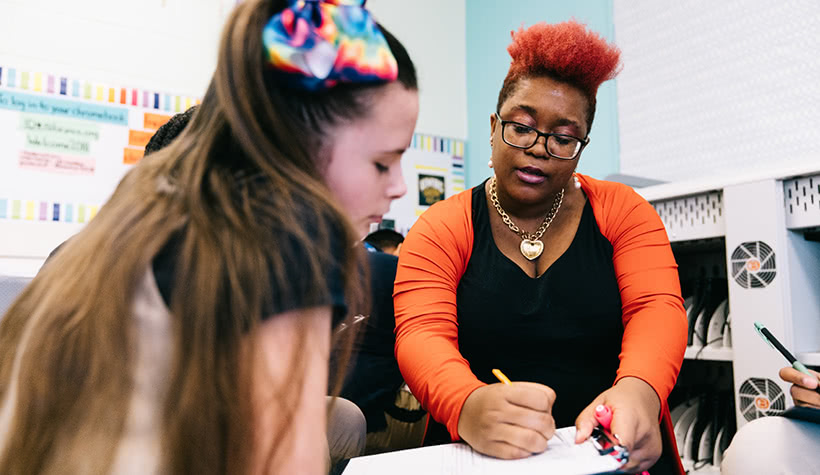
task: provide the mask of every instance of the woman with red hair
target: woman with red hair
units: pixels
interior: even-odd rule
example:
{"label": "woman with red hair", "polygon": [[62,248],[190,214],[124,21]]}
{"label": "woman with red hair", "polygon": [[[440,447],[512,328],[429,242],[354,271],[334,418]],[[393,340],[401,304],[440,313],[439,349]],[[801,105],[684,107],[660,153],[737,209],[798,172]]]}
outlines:
{"label": "woman with red hair", "polygon": [[[583,150],[589,142],[598,86],[618,73],[620,51],[574,20],[559,24],[538,24],[514,33],[508,50],[513,60],[499,95],[496,111],[490,115],[493,176],[482,184],[431,207],[410,231],[401,249],[394,295],[396,318],[396,354],[406,382],[435,420],[428,427],[426,444],[461,439],[478,451],[501,458],[521,458],[544,450],[556,427],[576,426],[578,443],[588,438],[595,424],[594,409],[607,404],[613,412],[611,429],[632,453],[625,471],[651,470],[652,474],[683,472],[669,431],[662,431],[667,398],[676,380],[685,351],[687,329],[675,261],[663,225],[652,207],[629,187],[574,173]],[[500,384],[491,372],[498,367],[516,383]]]}

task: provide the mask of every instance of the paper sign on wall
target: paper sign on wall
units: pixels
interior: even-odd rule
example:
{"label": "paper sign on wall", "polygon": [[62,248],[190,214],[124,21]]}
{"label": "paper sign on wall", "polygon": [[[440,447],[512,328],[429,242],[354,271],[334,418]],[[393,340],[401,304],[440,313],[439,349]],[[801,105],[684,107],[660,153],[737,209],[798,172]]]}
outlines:
{"label": "paper sign on wall", "polygon": [[86,222],[94,216],[99,208],[109,197],[124,174],[143,157],[145,146],[158,128],[168,121],[172,115],[158,112],[182,104],[186,105],[198,102],[188,97],[102,84],[40,72],[21,71],[0,66],[0,130],[4,130],[4,138],[0,143],[0,219],[11,219],[62,222]]}

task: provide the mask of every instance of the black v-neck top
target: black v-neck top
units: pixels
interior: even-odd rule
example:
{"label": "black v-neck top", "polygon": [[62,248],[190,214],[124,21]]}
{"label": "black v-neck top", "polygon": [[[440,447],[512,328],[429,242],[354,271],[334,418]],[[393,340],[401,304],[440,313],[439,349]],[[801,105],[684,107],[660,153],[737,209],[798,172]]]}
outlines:
{"label": "black v-neck top", "polygon": [[473,190],[472,213],[474,233],[473,252],[457,289],[457,304],[460,351],[470,364],[473,373],[484,383],[498,382],[490,370],[499,367],[511,380],[539,382],[555,390],[557,397],[552,411],[557,427],[573,425],[578,414],[596,397],[614,383],[619,362],[623,329],[620,295],[612,260],[613,247],[601,233],[589,202],[585,205],[577,232],[569,248],[539,278],[532,278],[499,250],[493,239],[483,185]]}

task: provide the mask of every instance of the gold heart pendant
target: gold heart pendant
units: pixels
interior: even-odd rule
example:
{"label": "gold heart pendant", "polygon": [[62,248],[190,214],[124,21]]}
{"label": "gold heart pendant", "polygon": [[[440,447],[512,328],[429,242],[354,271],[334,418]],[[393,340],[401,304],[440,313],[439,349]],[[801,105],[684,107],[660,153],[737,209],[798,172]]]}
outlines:
{"label": "gold heart pendant", "polygon": [[523,239],[520,245],[520,250],[523,256],[529,260],[533,260],[539,257],[543,251],[544,245],[542,241],[538,240]]}

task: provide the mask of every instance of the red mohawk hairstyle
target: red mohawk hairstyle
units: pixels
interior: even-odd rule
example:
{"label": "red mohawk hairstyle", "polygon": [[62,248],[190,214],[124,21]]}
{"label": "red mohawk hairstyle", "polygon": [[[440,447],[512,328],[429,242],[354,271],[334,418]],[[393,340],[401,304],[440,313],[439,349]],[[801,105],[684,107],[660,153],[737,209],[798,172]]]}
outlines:
{"label": "red mohawk hairstyle", "polygon": [[507,49],[513,60],[508,73],[508,78],[515,79],[522,76],[546,74],[575,85],[588,94],[595,95],[600,84],[615,77],[618,72],[620,50],[578,22],[573,20],[557,24],[538,23],[526,29],[522,28],[517,32],[512,32],[512,42]]}
{"label": "red mohawk hairstyle", "polygon": [[596,93],[601,83],[615,77],[620,69],[620,51],[614,44],[610,44],[595,32],[588,30],[586,26],[573,20],[556,24],[538,23],[526,29],[522,28],[511,33],[512,43],[506,48],[513,59],[498,98],[498,109],[513,92],[515,84],[520,78],[545,76],[574,85],[589,97],[591,112],[588,119],[590,127],[594,113]]}

